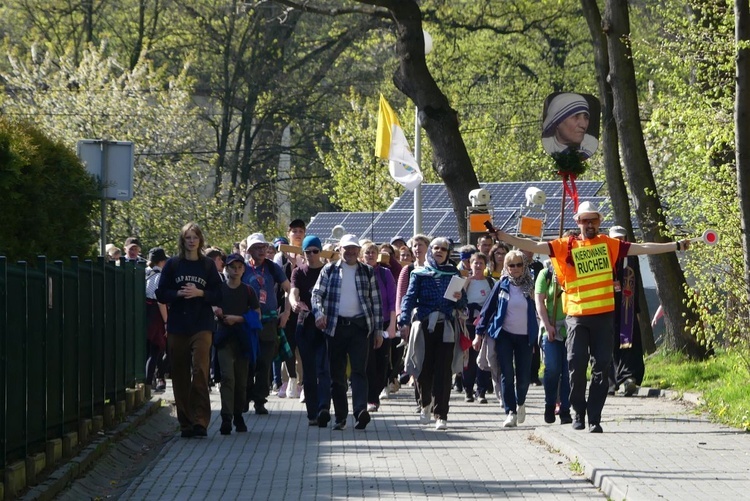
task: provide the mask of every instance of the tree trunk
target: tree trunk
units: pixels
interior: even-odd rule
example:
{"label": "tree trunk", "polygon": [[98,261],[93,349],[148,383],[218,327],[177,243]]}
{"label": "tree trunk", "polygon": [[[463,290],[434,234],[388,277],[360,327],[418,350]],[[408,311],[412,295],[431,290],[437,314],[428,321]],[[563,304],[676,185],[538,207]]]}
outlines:
{"label": "tree trunk", "polygon": [[419,119],[427,135],[433,150],[433,167],[445,184],[458,224],[461,241],[467,242],[465,215],[470,191],[480,187],[464,142],[460,133],[457,112],[451,108],[449,101],[437,85],[426,66],[421,11],[417,2],[413,0],[388,0],[366,1],[359,0],[363,3],[385,7],[391,12],[395,21],[397,34],[396,52],[399,59],[399,66],[393,77],[395,86],[415,103],[419,111]]}
{"label": "tree trunk", "polygon": [[750,8],[747,0],[735,0],[735,35],[738,49],[736,63],[735,129],[735,157],[741,216],[741,236],[745,270],[744,281],[748,300],[750,300],[750,155],[750,50],[747,45],[750,40]]}
{"label": "tree trunk", "polygon": [[[668,241],[658,230],[665,222],[645,146],[640,120],[636,89],[636,81],[629,36],[630,30],[627,0],[607,0],[602,28],[607,38],[607,46],[610,60],[608,80],[612,90],[614,117],[616,121],[623,161],[641,230],[646,241],[663,242]],[[689,333],[688,328],[698,322],[698,314],[688,307],[684,276],[675,252],[649,256],[650,266],[654,273],[657,286],[657,292],[665,313],[666,327],[665,344],[668,349],[682,351],[692,358],[705,358],[706,350]]]}
{"label": "tree trunk", "polygon": [[[601,15],[596,0],[581,0],[582,9],[588,25],[592,40],[597,81],[602,108],[602,126],[600,147],[602,152],[605,167],[606,179],[616,223],[626,228],[629,241],[634,241],[634,233],[630,217],[630,206],[622,172],[622,167],[620,161],[617,128],[613,112],[614,108],[612,90],[606,78],[609,73],[609,56],[607,50],[607,41],[601,25]],[[650,321],[650,315],[642,281],[637,281],[640,314],[638,317],[644,353],[653,353],[656,348]]]}

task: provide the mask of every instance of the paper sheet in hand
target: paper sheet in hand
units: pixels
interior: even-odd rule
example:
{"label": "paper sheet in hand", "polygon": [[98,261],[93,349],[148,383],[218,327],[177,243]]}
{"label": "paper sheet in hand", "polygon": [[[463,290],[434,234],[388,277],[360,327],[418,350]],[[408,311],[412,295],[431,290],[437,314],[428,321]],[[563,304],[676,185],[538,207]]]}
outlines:
{"label": "paper sheet in hand", "polygon": [[451,279],[443,298],[453,301],[457,300],[453,297],[455,292],[461,292],[464,284],[467,279],[461,277],[455,274]]}

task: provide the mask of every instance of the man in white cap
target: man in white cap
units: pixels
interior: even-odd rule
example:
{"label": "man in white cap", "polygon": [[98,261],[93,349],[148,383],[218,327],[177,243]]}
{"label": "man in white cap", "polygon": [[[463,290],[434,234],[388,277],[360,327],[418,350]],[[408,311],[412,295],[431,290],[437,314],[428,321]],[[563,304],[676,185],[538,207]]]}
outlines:
{"label": "man in white cap", "polygon": [[278,312],[279,308],[275,287],[279,286],[285,293],[285,299],[291,288],[290,283],[281,267],[272,261],[265,258],[268,244],[262,233],[255,233],[248,236],[246,241],[247,247],[248,259],[242,282],[253,288],[258,298],[260,305],[263,328],[259,336],[260,351],[256,359],[255,367],[248,373],[248,401],[253,400],[256,414],[263,415],[268,414],[265,404],[269,393],[269,383],[271,364],[278,348],[278,330],[280,325]]}
{"label": "man in white cap", "polygon": [[[566,293],[562,296],[568,334],[567,345],[571,388],[570,403],[575,413],[573,428],[579,430],[586,429],[585,416],[588,415],[590,433],[602,433],[601,414],[607,396],[608,386],[607,372],[612,359],[615,303],[613,277],[617,260],[627,256],[665,253],[689,249],[689,239],[674,242],[660,243],[631,243],[599,234],[602,215],[594,204],[588,201],[581,203],[574,217],[580,231],[580,236],[565,237],[546,242],[540,242],[511,235],[501,230],[497,231],[497,238],[522,250],[549,255],[561,286]],[[586,369],[590,358],[592,366],[592,377],[587,401],[586,394]]]}
{"label": "man in white cap", "polygon": [[367,410],[368,383],[366,372],[368,353],[372,335],[379,335],[383,330],[382,306],[376,278],[372,268],[358,260],[360,245],[355,235],[347,234],[339,240],[340,259],[325,265],[312,291],[311,300],[316,327],[330,336],[329,347],[330,371],[332,383],[331,396],[334,406],[335,419],[334,430],[345,430],[348,412],[346,369],[348,356],[351,368],[352,407],[356,429],[365,429],[371,418]]}
{"label": "man in white cap", "polygon": [[[645,371],[641,335],[638,319],[640,311],[638,297],[639,286],[641,279],[638,257],[625,257],[616,263],[615,299],[615,308],[613,358],[609,373],[609,389],[608,394],[613,395],[622,385],[624,396],[631,396],[636,392],[637,386],[641,384]],[[612,226],[609,231],[609,236],[627,242],[627,230],[621,226]]]}

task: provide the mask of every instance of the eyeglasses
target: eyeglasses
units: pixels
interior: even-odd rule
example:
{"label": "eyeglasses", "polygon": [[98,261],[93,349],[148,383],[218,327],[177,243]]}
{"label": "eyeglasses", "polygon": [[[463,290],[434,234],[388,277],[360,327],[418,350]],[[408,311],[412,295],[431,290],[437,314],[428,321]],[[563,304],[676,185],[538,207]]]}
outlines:
{"label": "eyeglasses", "polygon": [[317,254],[321,251],[318,249],[312,249],[310,250],[306,250],[304,251],[306,255],[315,254]]}
{"label": "eyeglasses", "polygon": [[437,251],[448,252],[449,249],[448,249],[444,247],[434,246],[436,247],[432,247],[433,252]]}
{"label": "eyeglasses", "polygon": [[585,226],[589,224],[595,224],[599,222],[599,218],[595,218],[587,219],[580,218],[578,223],[584,226]]}
{"label": "eyeglasses", "polygon": [[509,263],[505,265],[509,268],[521,268],[523,267],[523,263]]}

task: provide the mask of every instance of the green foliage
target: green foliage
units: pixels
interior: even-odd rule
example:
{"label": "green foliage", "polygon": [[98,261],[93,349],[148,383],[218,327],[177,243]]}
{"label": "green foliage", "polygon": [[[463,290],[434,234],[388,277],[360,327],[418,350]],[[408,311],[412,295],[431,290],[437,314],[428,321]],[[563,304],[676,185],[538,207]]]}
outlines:
{"label": "green foliage", "polygon": [[666,353],[660,350],[647,358],[643,386],[686,392],[701,393],[705,402],[705,407],[715,419],[731,426],[750,431],[750,395],[747,390],[750,379],[750,366],[738,351],[717,350],[715,355],[704,361],[694,361],[679,353]]}
{"label": "green foliage", "polygon": [[[205,150],[205,138],[197,125],[199,110],[193,106],[191,98],[191,82],[186,73],[187,65],[177,77],[169,78],[154,68],[145,57],[131,70],[122,69],[115,56],[108,56],[102,48],[89,47],[78,64],[69,56],[55,57],[49,52],[22,60],[11,58],[12,72],[1,75],[13,97],[6,102],[6,114],[21,119],[34,119],[40,128],[72,149],[78,140],[88,138],[132,141],[135,147],[134,199],[129,202],[109,202],[109,224],[111,241],[121,244],[127,236],[139,234],[146,248],[159,245],[175,252],[178,230],[186,221],[197,221],[209,238],[230,233],[235,228],[223,218],[221,199],[211,195],[210,159],[191,152]],[[92,218],[92,225],[95,229],[99,222]]]}
{"label": "green foliage", "polygon": [[0,222],[0,253],[13,260],[32,259],[38,255],[45,255],[51,259],[64,259],[74,255],[85,256],[96,238],[89,225],[90,218],[96,207],[97,183],[85,170],[73,151],[60,142],[56,142],[45,136],[40,130],[26,122],[13,122],[0,115],[0,191],[3,195],[0,199],[0,213],[4,214]]}
{"label": "green foliage", "polygon": [[645,13],[647,17],[661,16],[659,36],[635,42],[636,56],[647,70],[643,72],[651,77],[650,92],[643,99],[649,118],[644,127],[652,166],[668,220],[681,222],[679,228],[664,228],[665,234],[686,233],[690,236],[700,236],[708,227],[717,230],[720,236],[719,244],[713,247],[695,243],[681,260],[692,289],[689,295],[700,316],[700,322],[692,327],[694,335],[710,346],[730,348],[746,360],[750,360],[750,307],[745,291],[744,271],[739,204],[734,158],[734,75],[733,14],[724,3],[691,2],[688,16],[675,14],[685,11],[682,2],[669,2],[659,7],[653,7]]}

